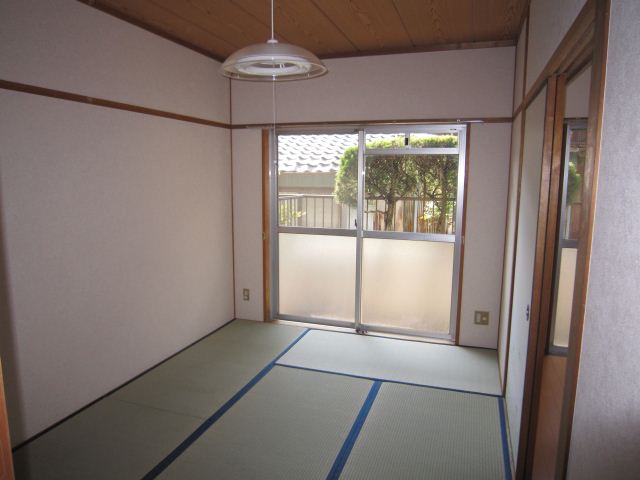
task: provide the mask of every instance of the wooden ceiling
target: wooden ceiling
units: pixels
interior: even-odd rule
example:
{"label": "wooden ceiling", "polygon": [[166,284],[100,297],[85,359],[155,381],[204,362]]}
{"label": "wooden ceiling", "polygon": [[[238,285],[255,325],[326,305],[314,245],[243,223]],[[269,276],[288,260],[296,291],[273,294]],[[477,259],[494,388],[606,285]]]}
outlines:
{"label": "wooden ceiling", "polygon": [[[514,45],[527,6],[528,0],[275,0],[275,19],[276,37],[281,41],[303,46],[323,58],[376,54]],[[223,60],[234,51],[250,44],[264,42],[270,35],[270,0],[79,0],[216,59]]]}

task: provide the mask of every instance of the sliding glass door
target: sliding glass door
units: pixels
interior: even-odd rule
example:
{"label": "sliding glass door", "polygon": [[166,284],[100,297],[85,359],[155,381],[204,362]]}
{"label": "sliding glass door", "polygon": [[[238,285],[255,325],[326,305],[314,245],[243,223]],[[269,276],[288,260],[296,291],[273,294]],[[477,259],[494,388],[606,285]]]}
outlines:
{"label": "sliding glass door", "polygon": [[275,139],[271,174],[272,292],[271,317],[352,327],[357,329],[446,338],[454,337],[457,314],[459,262],[462,237],[458,219],[462,219],[466,128],[457,126],[408,126],[389,128],[369,128],[346,132],[321,133],[279,132]]}

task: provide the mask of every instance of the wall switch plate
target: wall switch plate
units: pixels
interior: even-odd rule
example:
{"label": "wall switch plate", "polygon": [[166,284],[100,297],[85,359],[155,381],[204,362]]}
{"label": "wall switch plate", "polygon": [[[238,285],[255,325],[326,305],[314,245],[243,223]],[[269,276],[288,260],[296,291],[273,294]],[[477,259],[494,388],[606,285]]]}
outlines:
{"label": "wall switch plate", "polygon": [[489,312],[487,311],[475,311],[474,320],[474,324],[479,325],[488,325],[489,323]]}
{"label": "wall switch plate", "polygon": [[244,288],[243,291],[243,300],[245,301],[249,301],[250,299],[250,291],[248,288]]}

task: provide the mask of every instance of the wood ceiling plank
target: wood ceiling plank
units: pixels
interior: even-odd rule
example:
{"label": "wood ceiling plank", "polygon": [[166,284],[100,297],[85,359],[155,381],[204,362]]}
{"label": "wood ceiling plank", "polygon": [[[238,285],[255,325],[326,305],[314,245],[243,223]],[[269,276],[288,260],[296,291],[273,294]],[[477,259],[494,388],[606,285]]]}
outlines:
{"label": "wood ceiling plank", "polygon": [[392,0],[313,0],[316,5],[351,41],[358,51],[377,51],[387,49],[395,50],[412,48],[413,44]]}
{"label": "wood ceiling plank", "polygon": [[475,41],[500,40],[515,38],[518,32],[519,22],[521,17],[516,14],[517,10],[521,8],[522,0],[484,0],[481,5],[479,2],[474,2],[473,6],[474,24],[474,31]]}
{"label": "wood ceiling plank", "polygon": [[187,21],[167,10],[146,0],[99,0],[95,2],[98,8],[102,7],[119,12],[124,15],[139,21],[140,23],[165,33],[169,36],[174,37],[210,53],[214,56],[222,58],[234,51],[237,47],[223,38],[208,30]]}
{"label": "wood ceiling plank", "polygon": [[[275,3],[275,29],[277,38],[287,38],[288,42],[304,47],[318,55],[325,55],[335,53],[352,52],[356,51],[355,47],[344,35],[311,0],[280,0]],[[261,18],[270,19],[270,4],[268,0],[233,0],[233,2],[255,18]]]}
{"label": "wood ceiling plank", "polygon": [[264,23],[247,14],[240,8],[229,0],[183,0],[179,2],[172,0],[146,0],[163,7],[193,24],[209,31],[214,32],[238,48],[251,44],[265,42],[270,36],[270,28],[269,23]]}
{"label": "wood ceiling plank", "polygon": [[[275,0],[276,37],[281,41],[302,46],[322,57],[334,57],[395,52],[423,51],[443,47],[449,49],[490,42],[515,39],[529,0]],[[193,49],[223,60],[234,51],[247,45],[266,41],[270,35],[270,0],[79,0]]]}
{"label": "wood ceiling plank", "polygon": [[454,2],[447,0],[395,0],[395,4],[412,39],[414,45],[419,46],[468,42],[474,41],[472,37],[473,24],[472,5],[473,0],[461,0]]}

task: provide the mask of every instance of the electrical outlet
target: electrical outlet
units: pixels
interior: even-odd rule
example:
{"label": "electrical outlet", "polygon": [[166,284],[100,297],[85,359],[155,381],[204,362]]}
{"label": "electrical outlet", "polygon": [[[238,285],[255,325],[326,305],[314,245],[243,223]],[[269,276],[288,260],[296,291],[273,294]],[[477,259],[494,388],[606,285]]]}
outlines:
{"label": "electrical outlet", "polygon": [[243,291],[243,300],[245,301],[249,301],[250,299],[250,291],[248,288],[244,288]]}
{"label": "electrical outlet", "polygon": [[474,324],[479,325],[488,325],[489,323],[489,312],[487,311],[475,311],[474,320]]}

